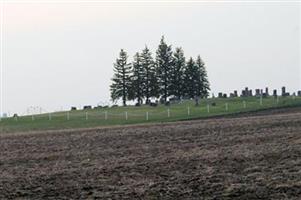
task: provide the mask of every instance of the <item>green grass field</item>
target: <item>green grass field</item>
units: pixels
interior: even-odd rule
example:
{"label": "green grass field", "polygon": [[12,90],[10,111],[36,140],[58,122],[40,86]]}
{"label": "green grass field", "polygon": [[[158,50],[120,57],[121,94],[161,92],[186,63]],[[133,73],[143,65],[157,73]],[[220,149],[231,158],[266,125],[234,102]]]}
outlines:
{"label": "green grass field", "polygon": [[[271,108],[284,107],[301,106],[301,97],[279,97],[278,102],[274,97],[262,98],[262,105],[260,102],[260,98],[253,97],[245,98],[237,97],[239,98],[232,98],[222,99],[218,98],[202,100],[200,106],[195,106],[193,101],[186,101],[180,104],[173,104],[169,106],[160,105],[157,107],[143,106],[139,107],[131,106],[125,107],[103,108],[88,110],[69,111],[43,114],[39,115],[18,117],[19,118],[5,118],[0,121],[0,133],[31,131],[42,130],[53,130],[75,128],[82,128],[102,126],[107,126],[129,124],[149,123],[160,122],[165,122],[190,119],[201,118],[246,112],[254,111]],[[213,101],[216,105],[212,106]]]}

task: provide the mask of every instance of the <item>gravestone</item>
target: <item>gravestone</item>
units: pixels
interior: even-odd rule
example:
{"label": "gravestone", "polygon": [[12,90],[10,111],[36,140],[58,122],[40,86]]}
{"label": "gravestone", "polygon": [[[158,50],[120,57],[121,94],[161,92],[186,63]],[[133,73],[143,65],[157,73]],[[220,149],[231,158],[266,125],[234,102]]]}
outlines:
{"label": "gravestone", "polygon": [[253,94],[252,90],[249,90],[248,92],[248,96],[251,97],[253,96]]}
{"label": "gravestone", "polygon": [[241,96],[244,97],[246,97],[246,93],[245,90],[242,90]]}
{"label": "gravestone", "polygon": [[267,86],[265,89],[265,95],[268,96],[269,96],[269,91]]}
{"label": "gravestone", "polygon": [[285,96],[286,94],[286,88],[284,87],[282,87],[281,91],[282,89],[282,96]]}
{"label": "gravestone", "polygon": [[71,107],[71,111],[74,111],[78,109],[75,107]]}
{"label": "gravestone", "polygon": [[234,97],[238,97],[238,93],[237,90],[234,90]]}
{"label": "gravestone", "polygon": [[255,96],[258,97],[260,96],[260,89],[256,89],[255,92]]}
{"label": "gravestone", "polygon": [[92,107],[93,106],[87,105],[82,108],[85,110],[92,109]]}

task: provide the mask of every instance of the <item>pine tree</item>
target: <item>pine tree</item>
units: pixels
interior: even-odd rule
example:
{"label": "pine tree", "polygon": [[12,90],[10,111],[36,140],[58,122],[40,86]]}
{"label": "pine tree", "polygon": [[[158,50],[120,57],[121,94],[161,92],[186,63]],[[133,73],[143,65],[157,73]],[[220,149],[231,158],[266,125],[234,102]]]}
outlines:
{"label": "pine tree", "polygon": [[131,75],[130,77],[131,70],[131,66],[128,62],[127,64],[127,59],[128,57],[126,52],[122,49],[121,50],[119,56],[120,57],[116,59],[116,63],[114,63],[114,75],[112,79],[113,82],[110,87],[112,100],[115,101],[121,98],[122,98],[123,105],[126,106],[126,100],[128,99],[129,95],[131,80]]}
{"label": "pine tree", "polygon": [[198,72],[200,77],[198,85],[198,95],[202,98],[207,98],[209,94],[210,89],[210,85],[208,79],[207,70],[206,72],[205,64],[202,60],[200,56],[200,54],[197,58],[196,63],[197,69],[198,67]]}
{"label": "pine tree", "polygon": [[196,65],[193,59],[194,58],[190,58],[186,64],[184,74],[183,76],[184,80],[184,93],[185,97],[190,98],[194,98],[196,94],[196,91],[197,69]]}
{"label": "pine tree", "polygon": [[146,99],[146,103],[147,105],[150,101],[150,98],[153,97],[158,97],[159,95],[158,93],[159,89],[156,75],[156,71],[155,64],[150,51],[147,46],[142,50],[141,57],[141,62],[143,67],[144,75],[144,94]]}
{"label": "pine tree", "polygon": [[162,36],[161,40],[156,53],[156,54],[157,76],[159,85],[159,93],[163,98],[165,102],[166,102],[170,92],[170,71],[172,64],[172,51],[171,46],[166,44],[164,40],[164,36]]}
{"label": "pine tree", "polygon": [[183,76],[185,65],[185,60],[184,53],[182,49],[183,48],[176,48],[174,53],[173,54],[173,64],[171,70],[171,74],[170,72],[171,78],[170,95],[174,95],[177,99],[180,99],[183,95],[183,86],[184,84],[183,80]]}
{"label": "pine tree", "polygon": [[133,100],[137,99],[138,106],[139,105],[141,105],[143,100],[144,95],[144,90],[145,86],[144,81],[144,69],[142,63],[142,58],[139,53],[136,53],[134,57],[134,60],[132,64],[133,68],[132,69],[131,88],[130,95],[129,95],[131,100]]}

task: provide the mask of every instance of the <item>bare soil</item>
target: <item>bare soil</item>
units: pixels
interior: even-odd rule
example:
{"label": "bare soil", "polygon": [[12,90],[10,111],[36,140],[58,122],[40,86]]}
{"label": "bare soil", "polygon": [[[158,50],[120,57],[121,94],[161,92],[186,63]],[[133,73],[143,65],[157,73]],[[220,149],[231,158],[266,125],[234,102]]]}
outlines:
{"label": "bare soil", "polygon": [[210,119],[150,125],[65,131],[54,131],[41,134],[34,133],[18,134],[5,134],[0,137],[0,199],[301,199],[301,108],[291,108],[278,111],[266,111],[258,115]]}

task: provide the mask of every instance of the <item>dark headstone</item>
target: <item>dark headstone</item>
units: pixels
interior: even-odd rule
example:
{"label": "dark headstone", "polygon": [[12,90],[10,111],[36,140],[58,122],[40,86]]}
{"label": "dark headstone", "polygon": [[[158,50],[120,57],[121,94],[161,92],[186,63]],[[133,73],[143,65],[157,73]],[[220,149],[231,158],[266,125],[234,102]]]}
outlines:
{"label": "dark headstone", "polygon": [[298,91],[297,94],[300,98],[301,95],[301,91]]}
{"label": "dark headstone", "polygon": [[277,90],[275,88],[273,91],[273,96],[275,97],[279,96],[277,94]]}
{"label": "dark headstone", "polygon": [[75,107],[71,107],[71,111],[74,111],[78,109]]}
{"label": "dark headstone", "polygon": [[221,92],[218,93],[218,98],[222,98],[223,97],[223,93]]}
{"label": "dark headstone", "polygon": [[245,90],[242,90],[241,96],[244,97],[246,97],[246,93]]}
{"label": "dark headstone", "polygon": [[253,95],[253,94],[252,90],[249,90],[248,92],[248,96],[252,97]]}
{"label": "dark headstone", "polygon": [[255,96],[259,97],[261,94],[260,93],[260,89],[256,89],[255,92]]}
{"label": "dark headstone", "polygon": [[223,98],[227,98],[227,94],[223,94]]}
{"label": "dark headstone", "polygon": [[237,90],[234,90],[234,97],[238,97],[238,93]]}
{"label": "dark headstone", "polygon": [[269,96],[269,91],[267,86],[265,89],[265,92],[266,96]]}
{"label": "dark headstone", "polygon": [[281,90],[282,92],[282,96],[286,96],[286,88],[284,87],[283,86]]}
{"label": "dark headstone", "polygon": [[84,106],[83,109],[85,110],[92,109],[92,106],[88,105],[86,106]]}

